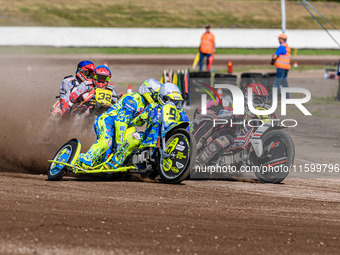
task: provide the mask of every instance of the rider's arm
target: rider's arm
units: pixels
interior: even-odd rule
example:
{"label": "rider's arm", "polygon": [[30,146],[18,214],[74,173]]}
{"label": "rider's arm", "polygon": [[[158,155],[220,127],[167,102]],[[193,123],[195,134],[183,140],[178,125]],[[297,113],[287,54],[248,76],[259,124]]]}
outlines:
{"label": "rider's arm", "polygon": [[153,109],[159,104],[155,104],[154,103],[150,104],[145,108],[141,114],[134,119],[133,118],[132,124],[136,125],[137,126],[142,126],[148,121],[149,117],[153,118],[154,117],[149,115],[152,114],[153,114]]}
{"label": "rider's arm", "polygon": [[[125,133],[129,124],[133,123],[134,116],[138,115],[138,113],[142,111],[145,105],[140,103],[140,102],[137,98],[136,99],[137,95],[131,96],[128,95],[122,99],[121,104],[119,102],[117,103],[121,105],[120,109],[115,115],[116,120],[115,121],[115,137],[118,147],[124,142],[125,138]],[[112,111],[113,107],[106,113],[110,114],[114,114],[115,111]]]}
{"label": "rider's arm", "polygon": [[72,103],[80,102],[84,100],[85,99],[81,96],[85,93],[91,90],[93,90],[93,86],[94,85],[83,82],[77,88],[77,89],[70,94],[69,98]]}
{"label": "rider's arm", "polygon": [[134,119],[133,118],[132,124],[136,126],[143,126],[147,120],[148,116],[148,112],[145,112],[145,109],[141,114]]}
{"label": "rider's arm", "polygon": [[189,118],[182,105],[179,101],[176,105],[181,118],[181,121],[188,121],[188,122],[190,121]]}
{"label": "rider's arm", "polygon": [[185,111],[182,104],[180,103],[182,102],[178,102],[176,105],[180,116],[180,121],[187,122],[189,123],[189,125],[187,129],[189,131],[193,131],[193,127],[186,112]]}

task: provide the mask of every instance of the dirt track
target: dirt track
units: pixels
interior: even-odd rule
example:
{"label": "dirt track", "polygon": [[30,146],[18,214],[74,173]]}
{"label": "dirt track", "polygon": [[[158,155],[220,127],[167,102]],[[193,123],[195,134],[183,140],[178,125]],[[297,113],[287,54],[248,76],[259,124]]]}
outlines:
{"label": "dirt track", "polygon": [[282,185],[263,185],[256,183],[221,181],[187,181],[182,185],[175,186],[156,183],[134,182],[105,182],[97,180],[83,179],[79,180],[71,179],[61,182],[47,182],[45,176],[1,174],[1,232],[0,251],[4,253],[15,252],[46,254],[100,254],[104,253],[125,254],[158,254],[162,253],[207,254],[220,254],[224,253],[241,254],[247,253],[256,254],[338,254],[340,248],[339,239],[339,181],[311,181],[291,180]]}
{"label": "dirt track", "polygon": [[[39,143],[37,134],[46,120],[62,77],[73,73],[78,59],[87,58],[97,61],[94,56],[54,57],[25,57],[3,56],[1,66],[4,76],[1,85],[2,94],[0,104],[1,109],[0,164],[0,254],[158,254],[162,253],[207,254],[340,254],[340,180],[337,175],[327,179],[315,178],[311,179],[289,178],[280,185],[265,185],[252,181],[185,181],[181,186],[139,181],[135,177],[114,182],[97,179],[67,177],[63,182],[46,182],[47,159],[51,158],[60,145],[78,133],[76,129],[72,134],[66,133],[58,140],[48,143]],[[313,163],[339,163],[340,147],[339,114],[338,105],[313,105],[312,110],[325,112],[324,116],[315,115],[309,119],[298,113],[291,113],[299,122],[299,128],[287,130],[294,139],[296,150],[295,164]],[[134,65],[117,66],[114,61],[110,64],[117,87],[123,90],[122,83],[131,82],[137,84],[150,77],[159,77],[162,70],[172,66],[141,65],[139,61]],[[298,86],[307,87],[315,95],[329,96],[334,93],[336,82],[326,81],[322,85],[311,82],[300,82]],[[79,135],[84,148],[94,141],[93,133],[88,137]],[[307,73],[308,78],[322,76],[322,72]],[[304,75],[292,72],[291,76],[299,77]],[[180,64],[175,68],[184,68]]]}

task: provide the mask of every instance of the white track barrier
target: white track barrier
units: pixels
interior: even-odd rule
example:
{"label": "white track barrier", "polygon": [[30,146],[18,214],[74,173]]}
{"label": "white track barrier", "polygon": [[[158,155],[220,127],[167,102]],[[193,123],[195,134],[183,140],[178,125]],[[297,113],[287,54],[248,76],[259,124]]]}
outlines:
{"label": "white track barrier", "polygon": [[[0,46],[42,46],[65,47],[159,47],[182,48],[198,48],[199,42],[204,29],[166,28],[90,28],[68,27],[0,27]],[[282,32],[278,29],[217,29],[212,28],[211,31],[216,35],[216,48],[278,48],[278,43],[277,36]],[[324,30],[287,30],[288,42],[291,48],[332,49],[338,49],[337,45],[327,34]],[[340,32],[336,30],[330,30],[330,32],[340,43]]]}

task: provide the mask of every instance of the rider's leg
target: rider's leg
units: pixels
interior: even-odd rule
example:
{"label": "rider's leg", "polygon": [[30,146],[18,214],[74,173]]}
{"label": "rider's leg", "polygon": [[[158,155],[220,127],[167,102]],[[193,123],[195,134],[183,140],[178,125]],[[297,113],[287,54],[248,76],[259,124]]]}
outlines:
{"label": "rider's leg", "polygon": [[116,168],[124,163],[125,159],[132,153],[135,148],[140,147],[140,148],[145,147],[157,147],[157,141],[159,133],[160,125],[161,124],[157,121],[153,122],[148,122],[145,132],[137,133],[136,128],[129,127],[126,132],[126,139],[125,141],[114,155],[111,161],[106,164],[106,168]]}
{"label": "rider's leg", "polygon": [[59,105],[63,116],[69,109],[69,104],[67,100],[65,99],[60,99],[60,103]]}
{"label": "rider's leg", "polygon": [[87,166],[91,167],[103,162],[96,162],[101,159],[106,152],[108,150],[111,148],[114,131],[113,126],[114,128],[113,122],[114,124],[114,117],[108,115],[102,114],[96,120],[94,125],[97,136],[97,140],[90,148],[87,153],[81,154],[80,153],[77,163],[83,163]]}
{"label": "rider's leg", "polygon": [[113,156],[111,161],[107,163],[107,166],[109,166],[109,168],[113,168],[115,169],[119,166],[123,164],[126,158],[132,153],[135,148],[138,148],[141,143],[140,134],[136,132],[127,136],[127,137],[124,143],[119,148],[117,152]]}

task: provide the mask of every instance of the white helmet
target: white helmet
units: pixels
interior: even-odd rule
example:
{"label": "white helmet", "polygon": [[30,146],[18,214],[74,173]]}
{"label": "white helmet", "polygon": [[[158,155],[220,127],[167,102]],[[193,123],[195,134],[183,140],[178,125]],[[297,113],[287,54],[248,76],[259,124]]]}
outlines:
{"label": "white helmet", "polygon": [[139,89],[139,93],[143,96],[146,101],[150,103],[154,103],[157,99],[158,93],[162,84],[158,81],[152,78],[151,78],[147,80],[141,85]]}
{"label": "white helmet", "polygon": [[168,101],[170,100],[173,101],[181,101],[183,100],[182,95],[177,85],[170,83],[166,83],[162,84],[158,94],[158,101],[160,104],[164,104]]}

